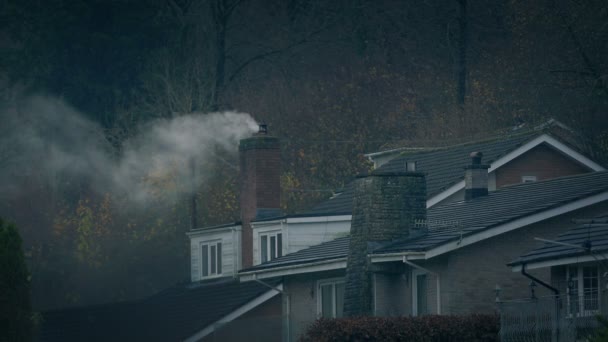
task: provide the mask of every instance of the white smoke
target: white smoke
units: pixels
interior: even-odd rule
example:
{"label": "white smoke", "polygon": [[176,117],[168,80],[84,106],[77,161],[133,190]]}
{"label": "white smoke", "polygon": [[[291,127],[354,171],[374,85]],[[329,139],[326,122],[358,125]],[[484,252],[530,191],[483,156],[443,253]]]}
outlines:
{"label": "white smoke", "polygon": [[[76,182],[84,180],[101,192],[120,192],[139,202],[145,202],[152,192],[155,180],[169,178],[175,181],[176,190],[183,192],[191,191],[205,181],[205,164],[218,162],[218,154],[235,153],[239,140],[249,136],[258,129],[256,122],[249,114],[232,112],[212,113],[195,113],[170,119],[156,120],[140,127],[137,134],[124,142],[117,153],[107,140],[101,126],[90,120],[60,100],[42,97],[31,97],[3,108],[0,112],[2,127],[0,138],[0,191],[7,196],[19,190],[14,179],[18,177],[45,177],[60,174]],[[194,177],[189,166],[192,160],[199,168]]]}

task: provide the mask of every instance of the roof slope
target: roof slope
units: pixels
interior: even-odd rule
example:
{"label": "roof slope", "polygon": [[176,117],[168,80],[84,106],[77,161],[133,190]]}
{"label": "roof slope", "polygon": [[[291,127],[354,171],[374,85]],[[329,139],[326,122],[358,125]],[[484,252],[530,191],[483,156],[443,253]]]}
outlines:
{"label": "roof slope", "polygon": [[350,237],[342,237],[295,252],[273,260],[241,271],[242,272],[247,272],[273,268],[296,265],[301,265],[310,263],[343,258],[347,256],[350,241]]}
{"label": "roof slope", "polygon": [[[556,242],[580,246],[580,248],[573,247],[551,243],[546,243],[541,247],[528,252],[509,264],[511,266],[544,261],[595,254],[608,251],[608,215],[591,220],[584,224],[579,225],[558,236]],[[589,250],[585,249],[588,245]]]}
{"label": "roof slope", "polygon": [[[430,226],[426,234],[400,241],[396,241],[374,251],[374,254],[382,254],[412,251],[425,251],[441,245],[539,212],[562,206],[577,200],[608,191],[608,171],[604,171],[547,180],[531,183],[526,183],[503,188],[484,196],[472,200],[446,204],[434,207],[428,210],[427,216]],[[349,237],[343,237],[290,254],[267,263],[247,269],[240,272],[249,272],[287,266],[303,265],[330,259],[336,259],[346,257],[348,253],[349,243]]]}
{"label": "roof slope", "polygon": [[[608,172],[604,171],[516,185],[500,189],[485,196],[468,201],[456,202],[430,208],[427,213],[427,217],[430,223],[429,232],[421,237],[401,242],[397,242],[375,252],[376,254],[409,251],[428,250],[450,241],[456,240],[502,224],[543,211],[562,206],[571,202],[597,194],[608,191]],[[443,222],[456,223],[446,228],[441,227]]]}
{"label": "roof slope", "polygon": [[[480,151],[484,154],[483,162],[489,164],[529,141],[541,135],[543,131],[529,131],[524,133],[477,142],[473,142],[429,151],[403,154],[378,168],[378,171],[394,172],[404,170],[405,161],[416,161],[418,171],[426,174],[427,187],[427,198],[431,198],[462,180],[464,176],[464,167],[470,163],[470,152]],[[315,214],[327,213],[336,214],[342,214],[351,213],[352,207],[353,184],[351,183],[345,187],[343,192],[336,196],[317,205],[310,213]]]}
{"label": "roof slope", "polygon": [[[43,313],[43,321],[39,336],[39,341],[115,341],[138,340],[161,340],[165,341],[182,340],[196,333],[269,290],[268,288],[255,282],[240,283],[232,278],[225,279],[175,286],[143,300],[137,301],[52,311]],[[278,281],[271,284],[276,286]]]}

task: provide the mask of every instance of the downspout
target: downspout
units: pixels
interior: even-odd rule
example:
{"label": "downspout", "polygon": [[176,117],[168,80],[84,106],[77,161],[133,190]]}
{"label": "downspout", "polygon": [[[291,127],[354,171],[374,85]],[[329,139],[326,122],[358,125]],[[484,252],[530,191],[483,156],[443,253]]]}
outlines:
{"label": "downspout", "polygon": [[555,297],[555,306],[554,319],[552,331],[552,340],[559,341],[559,335],[560,335],[558,326],[559,316],[559,310],[560,306],[559,301],[559,297],[560,293],[559,290],[537,278],[529,274],[525,271],[526,263],[522,264],[521,273],[523,275],[531,280],[540,284],[554,293]]}
{"label": "downspout", "polygon": [[521,273],[521,274],[535,282],[539,283],[540,284],[554,293],[557,298],[560,294],[559,290],[550,285],[535,277],[529,274],[525,271],[526,264],[522,264]]}
{"label": "downspout", "polygon": [[257,274],[253,273],[253,280],[258,283],[264,286],[276,291],[285,297],[286,304],[285,306],[286,312],[286,316],[287,324],[285,324],[286,328],[286,332],[285,333],[286,337],[285,341],[290,341],[290,336],[291,338],[290,331],[290,298],[289,294],[275,286],[273,286],[261,280],[257,279]]}
{"label": "downspout", "polygon": [[427,269],[408,260],[407,259],[407,255],[405,255],[402,260],[403,262],[404,263],[412,267],[423,271],[432,274],[436,276],[436,291],[437,315],[441,314],[441,292],[440,277],[439,273],[431,271]]}

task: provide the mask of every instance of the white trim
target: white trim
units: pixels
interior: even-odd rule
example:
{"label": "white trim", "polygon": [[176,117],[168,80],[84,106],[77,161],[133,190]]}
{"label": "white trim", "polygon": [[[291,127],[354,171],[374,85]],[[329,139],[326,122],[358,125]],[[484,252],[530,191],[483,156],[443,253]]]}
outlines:
{"label": "white trim", "polygon": [[264,270],[245,272],[239,274],[239,281],[249,281],[257,279],[261,279],[298,274],[317,272],[346,268],[346,258],[338,258],[340,259],[335,259],[324,261],[301,265],[293,265],[274,268],[271,268]]}
{"label": "white trim", "polygon": [[308,223],[325,222],[329,222],[350,221],[353,215],[325,215],[323,216],[313,216],[291,217],[286,217],[278,219],[265,221],[257,221],[251,222],[252,228],[260,228],[266,226],[277,225],[283,223]]}
{"label": "white trim", "polygon": [[[257,297],[250,301],[244,305],[236,309],[227,315],[198,332],[191,336],[183,340],[187,342],[193,341],[191,342],[198,341],[211,333],[215,331],[215,330],[218,325],[225,324],[237,318],[246,313],[280,293],[276,290],[272,289]],[[280,283],[276,288],[282,291],[284,286]]]}
{"label": "white trim", "polygon": [[220,232],[226,230],[235,230],[240,231],[242,227],[241,225],[233,225],[231,226],[220,227],[212,228],[203,228],[196,230],[190,231],[185,233],[187,236],[192,237],[201,235],[205,235],[208,233],[215,233]]}
{"label": "white trim", "polygon": [[[418,298],[417,277],[425,274],[426,278],[427,287],[427,291],[426,295],[428,295],[428,273],[426,270],[417,268],[413,268],[411,271],[412,287],[412,316],[418,316],[418,305],[417,296]],[[427,303],[427,309],[428,307],[428,302]],[[428,297],[427,296],[427,301],[428,301]]]}
{"label": "white trim", "polygon": [[[606,170],[600,165],[552,137],[545,133],[537,137],[512,151],[490,164],[490,168],[488,169],[488,173],[491,173],[500,167],[543,143],[545,143],[577,162],[585,166],[594,171],[601,171]],[[459,191],[464,189],[465,184],[464,180],[452,186],[440,193],[427,200],[427,209],[433,206]]]}
{"label": "white trim", "polygon": [[[316,281],[316,298],[317,308],[316,312],[317,314],[317,318],[322,318],[322,295],[321,286],[330,284],[333,285],[333,289],[334,291],[333,296],[334,302],[336,299],[335,297],[337,293],[336,290],[336,285],[341,284],[345,284],[346,282],[345,277],[337,277],[333,278],[321,279]],[[338,308],[332,304],[332,308],[335,312],[334,313],[336,317],[328,317],[331,318],[339,318],[336,313]]]}
{"label": "white trim", "polygon": [[[527,263],[526,262],[525,266],[527,270],[532,269],[536,269],[549,267],[566,265],[598,261],[591,255],[583,255],[577,256],[543,261]],[[510,267],[513,272],[520,272],[522,268],[521,264]],[[604,254],[597,254],[595,255],[604,258],[608,258],[608,255]]]}
{"label": "white trim", "polygon": [[386,262],[401,261],[407,256],[407,260],[425,260],[425,252],[399,252],[401,253],[374,254],[370,254],[371,262],[374,263]]}
{"label": "white trim", "polygon": [[489,238],[541,221],[582,208],[604,201],[608,200],[608,192],[602,192],[602,193],[569,203],[559,207],[551,209],[535,214],[523,217],[499,226],[485,230],[470,236],[465,237],[458,241],[449,242],[426,252],[425,259],[429,259],[434,257],[451,251],[477,242]]}
{"label": "white trim", "polygon": [[402,262],[412,267],[425,272],[431,274],[435,275],[436,279],[436,314],[440,315],[441,313],[441,278],[439,273],[427,269],[421,266],[410,261],[409,260],[407,256],[403,256]]}

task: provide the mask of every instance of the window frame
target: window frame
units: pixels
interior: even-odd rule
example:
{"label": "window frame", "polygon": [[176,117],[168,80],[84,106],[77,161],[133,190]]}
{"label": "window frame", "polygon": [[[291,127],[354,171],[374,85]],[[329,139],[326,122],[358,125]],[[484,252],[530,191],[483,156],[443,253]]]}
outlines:
{"label": "window frame", "polygon": [[[272,231],[266,231],[258,233],[259,249],[259,258],[260,264],[270,261],[283,256],[284,254],[284,235],[282,230],[274,230]],[[272,243],[273,237],[274,239],[274,243]],[[274,250],[274,254],[272,253]]]}
{"label": "window frame", "polygon": [[[601,285],[601,281],[599,265],[566,265],[566,282],[567,304],[567,311],[568,317],[582,317],[593,316],[600,313],[601,301],[601,293],[600,289]],[[592,292],[585,291],[585,281],[584,272],[586,268],[595,270],[595,276],[591,277],[596,280],[596,287],[591,289]],[[576,268],[576,274],[575,278],[576,284],[576,294],[570,294],[571,288],[569,285],[571,278],[571,270]],[[585,309],[587,294],[593,299],[593,295],[597,296],[595,299],[597,308],[593,309]],[[576,295],[576,303],[573,304],[571,298]]]}
{"label": "window frame", "polygon": [[[201,242],[199,246],[200,264],[200,271],[201,279],[205,279],[218,277],[222,277],[223,267],[223,254],[223,241],[220,239],[216,240],[213,240]],[[204,274],[205,268],[205,260],[206,264],[207,275]],[[204,252],[206,246],[206,259]],[[213,255],[212,253],[213,249],[215,251]],[[215,261],[213,266],[212,261]]]}
{"label": "window frame", "polygon": [[[423,271],[418,269],[413,269],[411,274],[412,288],[412,316],[417,316],[429,314],[428,305],[428,291],[429,281],[428,272]],[[425,294],[425,301],[426,307],[424,312],[420,313],[418,306],[418,276],[425,276],[425,285],[426,289]]]}
{"label": "window frame", "polygon": [[[316,290],[317,296],[317,317],[320,318],[324,317],[323,314],[323,302],[322,287],[330,285],[332,293],[332,299],[331,303],[332,307],[332,312],[331,317],[325,317],[328,318],[339,318],[344,316],[342,311],[342,315],[338,316],[338,299],[337,293],[338,285],[343,285],[343,290],[342,295],[344,295],[345,289],[345,278],[332,278],[330,279],[317,280]],[[344,298],[342,298],[342,306],[344,303]]]}

